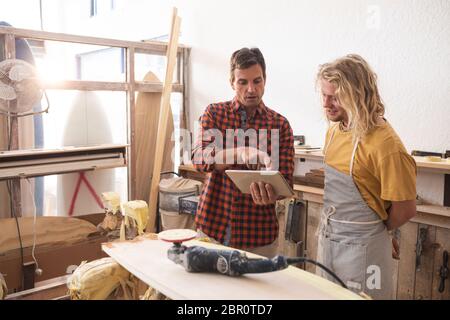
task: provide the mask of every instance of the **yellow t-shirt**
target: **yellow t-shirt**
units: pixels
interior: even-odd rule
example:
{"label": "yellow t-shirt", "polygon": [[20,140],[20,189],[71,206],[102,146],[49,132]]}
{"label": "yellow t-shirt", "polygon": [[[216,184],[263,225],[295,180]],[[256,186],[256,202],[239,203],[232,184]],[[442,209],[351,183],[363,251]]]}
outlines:
{"label": "yellow t-shirt", "polygon": [[[414,200],[416,196],[416,164],[414,159],[409,155],[400,139],[388,122],[373,129],[360,141],[356,151],[353,167],[353,178],[362,197],[371,208],[385,221],[388,216],[387,210],[390,206],[392,201]],[[353,144],[351,132],[341,130],[338,123],[331,126],[327,132],[326,138],[325,163],[335,169],[348,175],[350,174],[350,162],[354,144]],[[328,144],[333,131],[334,135],[329,146]]]}

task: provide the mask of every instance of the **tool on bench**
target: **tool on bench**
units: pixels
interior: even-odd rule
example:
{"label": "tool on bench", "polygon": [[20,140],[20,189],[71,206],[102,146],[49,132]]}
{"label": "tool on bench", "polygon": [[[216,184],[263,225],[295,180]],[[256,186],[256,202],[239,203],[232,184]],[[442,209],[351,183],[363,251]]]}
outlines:
{"label": "tool on bench", "polygon": [[181,265],[189,272],[213,272],[231,276],[238,276],[248,273],[260,273],[271,272],[285,269],[290,265],[305,262],[313,263],[323,269],[339,282],[345,289],[347,287],[342,280],[326,267],[315,261],[307,258],[301,257],[290,258],[282,256],[276,256],[272,259],[262,258],[248,258],[246,254],[235,250],[228,250],[210,249],[200,246],[188,246],[182,245],[182,242],[195,238],[197,233],[193,230],[181,229],[175,229],[162,232],[158,234],[158,238],[164,241],[171,242],[174,244],[168,251],[168,258],[176,263]]}

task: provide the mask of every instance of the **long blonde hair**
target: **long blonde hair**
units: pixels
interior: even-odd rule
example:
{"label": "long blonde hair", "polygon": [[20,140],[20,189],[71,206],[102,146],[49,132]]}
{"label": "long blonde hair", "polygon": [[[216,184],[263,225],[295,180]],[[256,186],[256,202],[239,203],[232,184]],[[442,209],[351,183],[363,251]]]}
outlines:
{"label": "long blonde hair", "polygon": [[336,86],[336,96],[342,108],[346,111],[348,118],[348,128],[352,131],[354,139],[363,138],[366,133],[377,125],[378,118],[385,114],[385,108],[378,91],[377,82],[377,77],[368,64],[361,56],[354,54],[349,54],[332,62],[321,65],[317,77],[317,82],[324,80],[328,81]]}

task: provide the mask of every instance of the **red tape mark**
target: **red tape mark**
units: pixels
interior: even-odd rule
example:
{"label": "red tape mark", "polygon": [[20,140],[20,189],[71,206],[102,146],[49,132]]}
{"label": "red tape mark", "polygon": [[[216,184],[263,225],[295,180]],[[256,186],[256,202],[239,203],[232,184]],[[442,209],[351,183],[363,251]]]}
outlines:
{"label": "red tape mark", "polygon": [[78,196],[79,191],[81,184],[83,181],[86,185],[91,194],[94,198],[101,209],[103,209],[103,205],[101,200],[97,193],[85,176],[85,172],[80,172],[79,175],[75,189],[71,202],[68,215],[72,217],[74,209],[76,200]]}

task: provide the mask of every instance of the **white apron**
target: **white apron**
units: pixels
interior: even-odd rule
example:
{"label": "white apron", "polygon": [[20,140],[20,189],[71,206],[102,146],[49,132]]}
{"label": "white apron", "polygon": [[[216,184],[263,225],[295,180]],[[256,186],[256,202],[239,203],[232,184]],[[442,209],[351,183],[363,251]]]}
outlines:
{"label": "white apron", "polygon": [[[352,175],[353,164],[358,142],[357,140],[353,149],[350,165],[350,175],[345,174],[325,164],[324,207],[318,232],[319,238],[317,257],[317,261],[331,269],[347,285],[349,289],[358,293],[362,291],[375,299],[392,299],[392,294],[393,270],[391,240],[384,223],[376,213],[365,202],[355,184]],[[316,273],[334,282],[334,279],[316,267]],[[334,135],[334,130],[328,144],[329,145]],[[325,160],[327,149],[325,147]]]}

